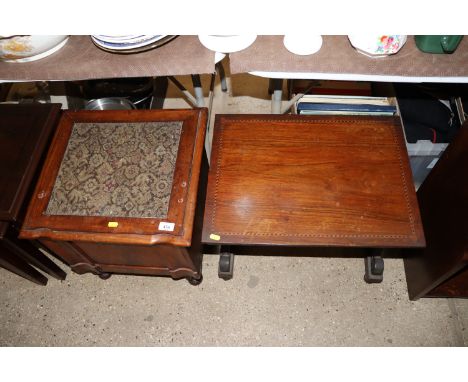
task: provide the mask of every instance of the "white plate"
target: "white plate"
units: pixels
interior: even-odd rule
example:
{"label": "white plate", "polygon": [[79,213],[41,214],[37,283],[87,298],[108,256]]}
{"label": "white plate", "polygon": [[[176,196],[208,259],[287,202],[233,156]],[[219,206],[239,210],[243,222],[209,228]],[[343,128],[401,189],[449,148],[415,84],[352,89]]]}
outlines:
{"label": "white plate", "polygon": [[123,42],[117,41],[109,42],[101,39],[93,35],[91,37],[95,43],[101,46],[114,49],[127,49],[140,46],[148,43],[156,41],[165,36],[159,36],[145,35],[140,37],[132,41],[121,41]]}
{"label": "white plate", "polygon": [[104,48],[105,48],[117,51],[122,50],[126,50],[140,48],[158,41],[166,36],[156,35],[158,36],[146,36],[146,39],[142,40],[132,43],[111,43],[100,40],[93,36],[90,36],[95,44]]}
{"label": "white plate", "polygon": [[167,35],[157,39],[155,41],[147,44],[140,47],[134,48],[130,48],[120,49],[116,50],[116,49],[109,48],[101,44],[101,45],[96,43],[95,39],[92,39],[96,46],[105,51],[112,53],[126,54],[130,54],[142,52],[159,47],[166,44],[171,41],[177,37],[177,35]]}
{"label": "white plate", "polygon": [[147,37],[148,36],[142,35],[138,35],[118,36],[98,35],[93,35],[93,36],[101,41],[112,43],[133,42],[140,39]]}
{"label": "white plate", "polygon": [[309,55],[313,54],[317,52],[321,49],[322,43],[322,37],[319,35],[306,35],[308,34],[294,35],[289,34],[284,36],[284,44],[287,50],[297,55]]}
{"label": "white plate", "polygon": [[231,53],[243,50],[250,46],[256,39],[257,35],[232,35],[228,36],[214,35],[198,35],[199,39],[202,44],[207,48],[213,51],[223,53]]}

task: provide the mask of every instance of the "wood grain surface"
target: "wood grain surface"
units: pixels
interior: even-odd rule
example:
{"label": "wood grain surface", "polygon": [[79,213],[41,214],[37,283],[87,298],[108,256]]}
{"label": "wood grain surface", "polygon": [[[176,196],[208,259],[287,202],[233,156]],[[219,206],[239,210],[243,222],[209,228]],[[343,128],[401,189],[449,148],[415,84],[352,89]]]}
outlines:
{"label": "wood grain surface", "polygon": [[415,193],[399,120],[391,117],[322,116],[216,115],[203,234],[203,242],[214,244],[305,245],[404,247],[419,247],[425,244]]}

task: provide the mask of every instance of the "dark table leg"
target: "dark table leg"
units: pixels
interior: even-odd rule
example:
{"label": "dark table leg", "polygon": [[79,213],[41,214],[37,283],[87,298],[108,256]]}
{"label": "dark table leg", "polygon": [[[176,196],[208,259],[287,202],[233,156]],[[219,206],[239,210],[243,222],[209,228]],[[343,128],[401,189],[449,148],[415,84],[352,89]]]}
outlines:
{"label": "dark table leg", "polygon": [[197,75],[191,75],[192,79],[193,87],[197,105],[197,107],[203,107],[205,106],[204,102],[203,91],[201,83],[200,77],[197,73]]}
{"label": "dark table leg", "polygon": [[168,78],[166,77],[155,77],[153,83],[153,98],[151,106],[151,109],[163,109],[164,102],[166,97],[168,86]]}
{"label": "dark table leg", "polygon": [[48,280],[45,276],[40,273],[26,262],[26,261],[7,250],[5,247],[0,247],[0,266],[16,274],[37,284],[42,285],[46,285]]}
{"label": "dark table leg", "polygon": [[220,255],[218,271],[218,277],[224,279],[224,280],[228,280],[232,279],[233,275],[234,258],[234,254],[231,252],[221,252]]}
{"label": "dark table leg", "polygon": [[207,243],[204,247],[203,253],[208,254],[212,254],[219,255],[218,272],[218,277],[227,281],[228,280],[232,279],[233,275],[234,257],[234,253],[230,249],[229,245],[208,245]]}
{"label": "dark table leg", "polygon": [[219,74],[221,86],[221,90],[226,93],[228,89],[227,86],[226,78],[224,68],[221,62],[218,62],[215,67]]}
{"label": "dark table leg", "polygon": [[364,280],[368,283],[379,283],[383,281],[384,263],[382,256],[383,249],[368,249],[368,254],[365,258],[365,273]]}
{"label": "dark table leg", "polygon": [[27,241],[19,239],[13,236],[3,237],[1,245],[9,251],[26,262],[34,266],[55,278],[61,280],[65,280],[67,274],[60,268],[37,248],[34,245]]}

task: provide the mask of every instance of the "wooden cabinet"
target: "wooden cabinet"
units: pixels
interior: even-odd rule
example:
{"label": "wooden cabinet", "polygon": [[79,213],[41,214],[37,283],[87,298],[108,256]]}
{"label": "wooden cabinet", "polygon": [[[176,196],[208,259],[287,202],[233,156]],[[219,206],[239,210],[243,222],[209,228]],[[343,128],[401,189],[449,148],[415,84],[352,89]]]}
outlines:
{"label": "wooden cabinet", "polygon": [[157,275],[178,278],[186,277],[195,284],[201,280],[201,262],[202,256],[201,233],[207,165],[204,155],[204,142],[207,120],[207,109],[185,110],[80,111],[63,113],[39,181],[31,201],[22,231],[22,237],[38,239],[46,246],[62,257],[77,273],[92,272],[105,278],[114,273]]}
{"label": "wooden cabinet", "polygon": [[59,279],[65,279],[65,273],[48,258],[38,250],[37,243],[18,239],[18,233],[25,214],[29,198],[33,190],[35,182],[53,133],[60,115],[60,104],[1,104],[0,109],[0,266],[9,270],[36,283],[43,285],[47,284],[47,278],[35,269],[37,268]]}
{"label": "wooden cabinet", "polygon": [[56,104],[45,105],[41,104],[1,104],[0,109],[0,181],[0,220],[14,222],[22,219],[23,202],[26,200],[26,196],[33,181],[44,153],[50,142],[51,137],[60,116],[60,105]]}
{"label": "wooden cabinet", "polygon": [[468,297],[468,139],[468,123],[465,123],[423,183],[417,193],[427,244],[426,248],[421,250],[406,250],[405,269],[409,295],[410,299],[414,300],[423,297]]}

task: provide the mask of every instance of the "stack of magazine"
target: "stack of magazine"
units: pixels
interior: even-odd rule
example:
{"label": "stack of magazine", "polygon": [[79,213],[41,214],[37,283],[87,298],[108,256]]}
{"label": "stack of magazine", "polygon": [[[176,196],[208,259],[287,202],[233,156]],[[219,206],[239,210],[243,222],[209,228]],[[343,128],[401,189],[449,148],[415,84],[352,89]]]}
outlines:
{"label": "stack of magazine", "polygon": [[369,83],[363,82],[337,81],[314,81],[308,85],[302,85],[302,89],[307,88],[307,93],[295,103],[296,114],[309,115],[362,115],[385,116],[390,116],[396,114],[396,106],[392,105],[388,97],[380,97],[372,96],[372,91]]}

